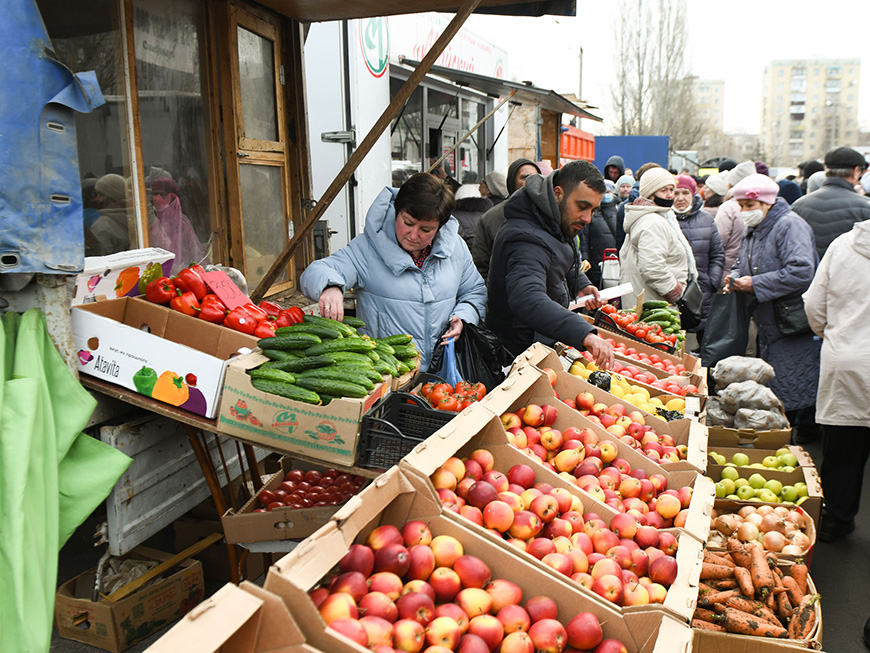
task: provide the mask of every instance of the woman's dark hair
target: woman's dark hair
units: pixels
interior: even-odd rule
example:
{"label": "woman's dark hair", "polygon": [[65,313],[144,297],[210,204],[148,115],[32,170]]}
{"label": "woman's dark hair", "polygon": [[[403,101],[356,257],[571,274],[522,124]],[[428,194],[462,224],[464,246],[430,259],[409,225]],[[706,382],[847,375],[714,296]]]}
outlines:
{"label": "woman's dark hair", "polygon": [[395,200],[395,209],[397,216],[400,211],[405,211],[414,218],[420,220],[438,220],[440,228],[448,221],[455,206],[455,200],[452,190],[433,175],[425,173],[417,173],[409,178],[400,188]]}
{"label": "woman's dark hair", "polygon": [[724,198],[723,196],[712,192],[707,198],[704,202],[704,206],[713,208],[722,205]]}

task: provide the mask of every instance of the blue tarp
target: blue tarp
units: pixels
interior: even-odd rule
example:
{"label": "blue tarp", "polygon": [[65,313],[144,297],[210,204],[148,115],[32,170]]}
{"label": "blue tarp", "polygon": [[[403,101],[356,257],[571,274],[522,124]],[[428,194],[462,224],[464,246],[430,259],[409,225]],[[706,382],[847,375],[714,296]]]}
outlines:
{"label": "blue tarp", "polygon": [[104,100],[93,72],[74,74],[56,59],[35,0],[0,0],[3,17],[0,23],[0,177],[0,272],[66,274],[81,271],[84,257],[84,241],[81,193],[73,111],[86,113],[103,104]]}

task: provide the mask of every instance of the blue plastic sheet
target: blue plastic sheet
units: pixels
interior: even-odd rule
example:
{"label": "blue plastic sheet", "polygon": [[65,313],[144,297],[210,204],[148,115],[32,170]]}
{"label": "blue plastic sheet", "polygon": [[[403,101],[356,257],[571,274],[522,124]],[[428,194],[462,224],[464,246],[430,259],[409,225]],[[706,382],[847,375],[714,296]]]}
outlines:
{"label": "blue plastic sheet", "polygon": [[0,164],[0,272],[66,274],[82,271],[84,255],[84,240],[81,192],[73,112],[89,112],[105,102],[93,72],[75,74],[56,59],[42,20],[34,0],[0,0],[3,17],[0,23]]}

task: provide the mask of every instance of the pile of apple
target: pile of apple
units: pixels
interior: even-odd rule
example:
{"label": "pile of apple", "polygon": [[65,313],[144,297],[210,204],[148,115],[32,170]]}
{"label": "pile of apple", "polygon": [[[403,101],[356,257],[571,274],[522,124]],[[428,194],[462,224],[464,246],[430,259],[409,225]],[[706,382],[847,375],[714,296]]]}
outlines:
{"label": "pile of apple", "polygon": [[[537,480],[535,471],[530,465],[516,464],[505,473],[494,469],[492,453],[484,449],[477,449],[465,461],[453,456],[434,472],[431,478],[444,507],[495,533],[517,548],[537,558],[547,565],[617,605],[640,605],[663,602],[668,588],[677,576],[677,541],[673,534],[658,531],[655,526],[643,524],[644,516],[636,509],[615,515],[609,526],[594,512],[583,513],[582,500],[567,490]],[[673,499],[679,507],[679,498],[667,496]],[[656,521],[665,524],[660,515]]]}
{"label": "pile of apple", "polygon": [[366,481],[366,477],[351,475],[331,468],[324,471],[292,469],[287,472],[282,482],[274,489],[263,489],[258,493],[257,498],[261,506],[252,512],[269,512],[273,510],[288,507],[295,509],[334,506],[339,505],[358,492]]}
{"label": "pile of apple", "polygon": [[616,639],[604,639],[602,627],[595,615],[587,612],[576,614],[564,625],[558,618],[558,606],[552,598],[544,596],[531,597],[523,603],[523,589],[507,579],[492,579],[489,567],[481,558],[465,554],[460,540],[448,535],[433,536],[427,525],[420,521],[410,521],[400,529],[391,525],[376,527],[367,538],[365,544],[353,544],[340,562],[337,574],[308,593],[329,627],[376,653],[404,652],[443,653],[451,650],[466,653],[521,653],[583,651],[602,653],[627,653],[626,647]]}

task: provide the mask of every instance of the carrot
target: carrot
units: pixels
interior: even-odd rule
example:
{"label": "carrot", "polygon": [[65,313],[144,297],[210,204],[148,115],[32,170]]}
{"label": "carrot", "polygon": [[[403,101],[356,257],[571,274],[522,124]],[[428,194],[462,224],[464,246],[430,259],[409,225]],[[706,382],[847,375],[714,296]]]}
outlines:
{"label": "carrot", "polygon": [[734,575],[742,594],[749,596],[754,596],[755,591],[750,572],[746,569],[742,567],[735,567],[734,571]]}
{"label": "carrot", "polygon": [[763,602],[742,596],[728,598],[724,603],[724,607],[741,611],[764,619],[775,625],[781,625],[780,621],[777,617]]}
{"label": "carrot", "polygon": [[736,565],[749,569],[750,565],[749,547],[744,543],[740,542],[737,538],[732,537],[728,539],[726,544],[729,552]]}
{"label": "carrot", "polygon": [[788,632],[785,628],[773,624],[763,619],[732,608],[726,608],[724,612],[719,618],[719,622],[727,631],[732,633],[764,637],[779,638],[788,638]]}
{"label": "carrot", "polygon": [[814,605],[819,598],[818,594],[806,595],[792,612],[791,619],[789,623],[788,636],[793,639],[807,639],[812,631],[815,624],[815,609]]}
{"label": "carrot", "polygon": [[732,567],[736,566],[730,559],[713,552],[709,551],[706,548],[703,553],[703,562]]}
{"label": "carrot", "polygon": [[749,569],[756,592],[760,593],[762,597],[766,597],[769,592],[774,588],[773,574],[769,565],[767,559],[759,546],[755,546],[749,550],[750,564]]}
{"label": "carrot", "polygon": [[791,577],[796,581],[798,587],[804,596],[809,592],[807,579],[808,573],[808,567],[802,560],[792,565],[790,572]]}
{"label": "carrot", "polygon": [[715,614],[713,611],[703,608],[696,608],[693,617],[699,620],[711,623],[715,623]]}
{"label": "carrot", "polygon": [[728,632],[723,626],[698,619],[693,619],[691,624],[693,628],[713,631],[720,632]]}
{"label": "carrot", "polygon": [[787,621],[792,611],[792,604],[791,604],[786,591],[779,576],[774,574],[775,587],[773,593],[775,597],[776,607],[776,611],[780,618]]}
{"label": "carrot", "polygon": [[739,595],[739,590],[733,589],[735,590],[714,591],[706,594],[698,599],[698,604],[704,607],[712,606],[723,601],[729,597]]}
{"label": "carrot", "polygon": [[793,606],[797,606],[805,594],[801,591],[793,577],[789,576],[784,576],[782,579],[782,584],[786,591],[790,602]]}
{"label": "carrot", "polygon": [[716,580],[729,578],[733,576],[733,569],[727,566],[704,562],[703,561],[700,577],[703,580],[707,580],[716,579]]}
{"label": "carrot", "polygon": [[713,591],[713,588],[708,584],[700,580],[699,585],[699,594],[704,594]]}
{"label": "carrot", "polygon": [[737,580],[732,577],[723,579],[711,580],[710,579],[709,583],[711,587],[717,590],[725,590],[738,588]]}

